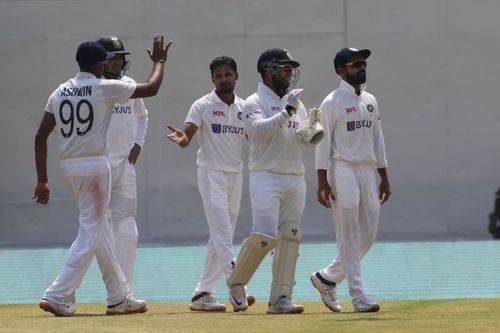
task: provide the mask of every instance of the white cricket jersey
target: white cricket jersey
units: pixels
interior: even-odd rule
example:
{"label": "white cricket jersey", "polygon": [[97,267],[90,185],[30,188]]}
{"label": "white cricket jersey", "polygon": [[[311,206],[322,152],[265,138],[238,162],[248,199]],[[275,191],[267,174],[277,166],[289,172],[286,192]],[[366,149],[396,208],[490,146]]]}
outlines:
{"label": "white cricket jersey", "polygon": [[99,78],[88,72],[79,72],[75,77],[60,85],[50,96],[46,106],[45,111],[53,114],[56,122],[55,130],[59,141],[59,159],[94,156],[104,156],[107,133],[114,103],[125,103],[135,91],[136,84],[117,80],[107,80]]}
{"label": "white cricket jersey", "polygon": [[[128,158],[130,151],[136,142],[142,147],[144,143],[148,121],[148,113],[146,109],[142,98],[136,99],[129,99],[126,103],[113,105],[113,110],[108,132],[107,151],[107,156],[111,167],[116,167]],[[120,80],[127,82],[136,83],[133,79],[124,75]]]}
{"label": "white cricket jersey", "polygon": [[353,163],[372,163],[378,168],[386,168],[387,164],[384,141],[380,121],[378,105],[375,97],[367,92],[363,87],[359,96],[355,94],[355,89],[342,79],[339,87],[327,96],[323,101],[320,107],[320,119],[326,136],[316,146],[316,169],[328,170],[328,166],[331,159]]}
{"label": "white cricket jersey", "polygon": [[305,174],[305,168],[302,160],[301,139],[296,133],[299,124],[306,116],[306,111],[304,106],[301,102],[297,112],[294,116],[290,118],[285,109],[288,99],[288,94],[281,98],[272,90],[262,83],[259,83],[257,92],[247,98],[243,109],[245,128],[248,134],[250,147],[249,164],[249,170],[265,170],[277,173],[286,174]]}
{"label": "white cricket jersey", "polygon": [[245,139],[245,133],[242,118],[242,110],[243,100],[235,95],[233,104],[229,106],[221,100],[213,89],[213,91],[194,102],[191,107],[185,120],[185,123],[192,123],[198,127],[198,139],[200,147],[197,154],[197,164],[199,167],[226,172],[241,172],[243,167],[242,158],[242,149]]}

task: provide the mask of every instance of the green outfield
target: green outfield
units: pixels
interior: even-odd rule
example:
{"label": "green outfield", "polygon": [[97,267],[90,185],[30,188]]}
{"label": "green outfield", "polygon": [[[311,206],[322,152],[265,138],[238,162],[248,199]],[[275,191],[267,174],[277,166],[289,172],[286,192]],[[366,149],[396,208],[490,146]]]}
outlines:
{"label": "green outfield", "polygon": [[105,316],[105,304],[77,304],[77,316],[70,318],[58,318],[40,309],[34,304],[8,304],[0,305],[0,332],[16,333],[67,332],[206,332],[320,332],[367,332],[372,333],[403,332],[451,332],[455,333],[464,332],[499,332],[499,320],[500,298],[492,299],[423,300],[413,301],[381,301],[382,312],[370,314],[353,314],[351,303],[342,302],[344,313],[334,315],[319,302],[302,302],[306,310],[302,315],[265,315],[266,305],[260,301],[244,313],[197,313],[189,311],[187,304],[171,303],[151,303],[147,314],[123,316]]}

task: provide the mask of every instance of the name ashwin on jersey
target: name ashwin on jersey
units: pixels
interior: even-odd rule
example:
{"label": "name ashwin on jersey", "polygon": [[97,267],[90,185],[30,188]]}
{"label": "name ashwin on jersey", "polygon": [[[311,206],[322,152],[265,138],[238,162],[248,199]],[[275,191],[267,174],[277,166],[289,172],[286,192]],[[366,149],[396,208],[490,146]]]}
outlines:
{"label": "name ashwin on jersey", "polygon": [[92,95],[92,86],[88,86],[69,88],[65,87],[61,92],[61,96],[88,96]]}

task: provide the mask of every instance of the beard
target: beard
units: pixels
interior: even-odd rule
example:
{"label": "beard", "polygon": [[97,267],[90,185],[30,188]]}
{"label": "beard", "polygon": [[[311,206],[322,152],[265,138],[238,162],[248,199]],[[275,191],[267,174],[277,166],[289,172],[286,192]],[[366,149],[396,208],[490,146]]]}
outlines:
{"label": "beard", "polygon": [[231,83],[227,82],[223,82],[225,83],[222,83],[217,87],[216,92],[220,93],[221,94],[226,94],[231,93],[234,91],[234,87]]}
{"label": "beard", "polygon": [[366,81],[366,70],[365,72],[364,70],[354,74],[350,74],[348,73],[346,77],[346,81],[352,85],[357,85],[364,84]]}
{"label": "beard", "polygon": [[290,84],[289,83],[286,79],[278,77],[274,75],[273,74],[272,79],[273,91],[281,98],[285,95],[287,94],[288,90]]}
{"label": "beard", "polygon": [[121,74],[121,69],[118,73],[115,71],[110,71],[105,69],[104,67],[103,74],[107,79],[120,79],[122,75]]}

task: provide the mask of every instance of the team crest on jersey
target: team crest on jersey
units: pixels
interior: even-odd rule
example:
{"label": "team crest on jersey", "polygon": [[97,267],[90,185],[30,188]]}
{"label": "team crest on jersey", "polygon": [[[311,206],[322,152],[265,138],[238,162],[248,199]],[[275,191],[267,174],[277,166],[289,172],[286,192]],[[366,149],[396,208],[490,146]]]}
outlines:
{"label": "team crest on jersey", "polygon": [[280,112],[281,110],[282,109],[278,106],[272,106],[271,109],[273,112]]}
{"label": "team crest on jersey", "polygon": [[238,119],[241,120],[242,120],[242,112],[238,112],[237,115]]}
{"label": "team crest on jersey", "polygon": [[349,113],[356,112],[356,108],[354,107],[350,107],[345,109],[346,113]]}
{"label": "team crest on jersey", "polygon": [[367,105],[367,109],[369,112],[373,112],[374,108],[375,107],[371,104],[369,104]]}

